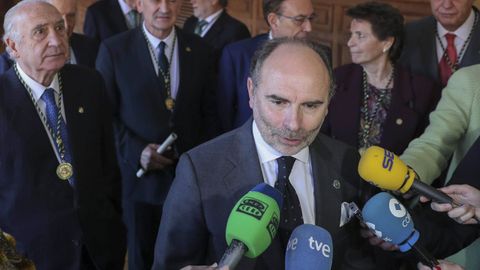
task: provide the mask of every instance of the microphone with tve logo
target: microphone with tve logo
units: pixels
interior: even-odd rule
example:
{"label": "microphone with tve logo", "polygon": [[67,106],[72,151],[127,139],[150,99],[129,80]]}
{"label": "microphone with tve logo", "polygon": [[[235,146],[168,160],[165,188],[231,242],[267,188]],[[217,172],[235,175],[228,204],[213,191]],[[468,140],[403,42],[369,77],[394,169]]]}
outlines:
{"label": "microphone with tve logo", "polygon": [[228,219],[226,227],[226,241],[229,246],[222,257],[219,263],[219,268],[226,266],[231,270],[235,268],[240,261],[243,255],[250,258],[256,258],[266,250],[274,238],[277,232],[279,224],[280,211],[283,201],[281,193],[276,189],[262,182],[256,186],[238,201],[232,210]]}
{"label": "microphone with tve logo", "polygon": [[414,223],[410,215],[404,206],[395,198],[388,193],[384,192],[381,192],[372,197],[365,205],[362,211],[362,215],[365,223],[375,234],[378,237],[386,241],[398,245],[401,252],[406,252],[413,249],[423,263],[431,267],[435,267],[438,263],[434,257],[416,243],[419,240],[420,234],[414,227]]}
{"label": "microphone with tve logo", "polygon": [[322,228],[311,224],[303,224],[294,229],[287,244],[285,259],[285,270],[330,270],[332,266],[333,252],[332,238],[329,232]]}
{"label": "microphone with tve logo", "polygon": [[449,203],[454,204],[453,199],[444,193],[420,181],[417,177],[416,173],[403,162],[393,153],[387,150],[377,146],[372,146],[367,149],[362,156],[359,163],[358,168],[359,175],[366,181],[383,189],[405,193],[411,190],[415,191],[419,194],[430,198],[434,201],[441,203]]}

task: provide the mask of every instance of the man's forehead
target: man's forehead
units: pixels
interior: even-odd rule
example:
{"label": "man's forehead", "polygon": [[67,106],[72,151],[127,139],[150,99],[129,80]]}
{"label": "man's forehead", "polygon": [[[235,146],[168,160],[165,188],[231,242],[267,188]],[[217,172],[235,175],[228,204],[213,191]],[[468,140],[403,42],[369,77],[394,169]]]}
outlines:
{"label": "man's forehead", "polygon": [[24,19],[20,21],[22,24],[28,22],[36,25],[39,24],[53,24],[58,22],[62,20],[61,15],[56,8],[51,5],[47,4],[37,4],[35,7],[33,3],[32,5],[27,6],[18,13],[19,18]]}

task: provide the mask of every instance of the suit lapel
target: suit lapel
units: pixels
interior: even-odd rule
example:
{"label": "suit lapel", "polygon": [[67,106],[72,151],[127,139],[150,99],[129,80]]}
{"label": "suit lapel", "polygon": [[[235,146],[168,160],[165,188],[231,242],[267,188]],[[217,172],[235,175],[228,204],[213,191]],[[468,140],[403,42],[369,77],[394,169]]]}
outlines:
{"label": "suit lapel", "polygon": [[[250,118],[238,131],[234,139],[230,157],[228,158],[232,165],[231,170],[226,173],[224,178],[225,188],[232,197],[239,198],[249,191],[256,185],[264,182],[259,159],[252,132],[252,119]],[[272,242],[268,249],[252,264],[264,264],[269,269],[283,269],[283,261],[273,260],[270,258],[283,258],[284,251],[281,246],[277,236]],[[256,269],[252,267],[248,269]]]}
{"label": "suit lapel", "polygon": [[315,212],[315,221],[316,225],[323,227],[332,234],[338,230],[340,219],[340,212],[337,208],[338,206],[336,202],[341,198],[340,189],[334,188],[333,181],[338,180],[339,186],[343,179],[335,179],[335,175],[332,175],[331,168],[335,168],[334,164],[332,164],[332,159],[328,157],[330,153],[326,151],[327,147],[322,145],[318,136],[317,139],[310,146],[310,154],[313,174],[314,184]]}
{"label": "suit lapel", "polygon": [[[179,79],[179,84],[176,97],[176,103],[181,103],[183,98],[187,98],[188,94],[186,91],[193,88],[190,84],[191,80],[186,79],[182,80],[182,78],[190,78],[194,73],[195,61],[195,57],[196,52],[194,52],[195,48],[192,47],[189,43],[182,31],[176,27],[175,31],[176,31],[178,46],[179,73],[177,75]],[[175,108],[174,111],[175,114]]]}
{"label": "suit lapel", "polygon": [[117,32],[122,32],[128,30],[128,28],[125,17],[117,0],[110,0],[110,7],[111,12],[106,15],[111,17],[110,21],[114,23],[114,29],[117,29]]}
{"label": "suit lapel", "polygon": [[219,33],[221,32],[223,28],[224,22],[226,19],[227,14],[226,11],[223,11],[219,17],[214,23],[203,38],[208,44],[210,44],[217,38]]}
{"label": "suit lapel", "polygon": [[460,66],[463,67],[478,64],[480,61],[480,15],[478,9],[474,7],[474,11],[477,17],[477,22],[472,31],[471,39],[461,60]]}

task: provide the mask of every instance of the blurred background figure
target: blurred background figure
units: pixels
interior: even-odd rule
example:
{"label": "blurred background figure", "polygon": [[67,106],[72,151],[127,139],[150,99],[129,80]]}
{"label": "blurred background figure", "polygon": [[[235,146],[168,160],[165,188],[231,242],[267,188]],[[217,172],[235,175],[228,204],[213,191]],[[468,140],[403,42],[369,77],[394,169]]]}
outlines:
{"label": "blurred background figure", "polygon": [[337,85],[336,93],[329,107],[329,112],[322,130],[324,133],[358,148],[360,152],[373,145],[379,145],[397,154],[401,154],[410,141],[422,133],[428,122],[428,115],[434,108],[439,98],[438,86],[427,78],[415,75],[395,63],[401,53],[403,41],[403,17],[398,10],[386,3],[368,2],[350,8],[346,14],[352,18],[350,29],[351,36],[348,41],[348,45],[353,63],[335,69],[335,77]]}
{"label": "blurred background figure", "polygon": [[139,26],[142,21],[142,16],[138,11],[137,4],[138,0],[100,0],[88,7],[86,12],[84,24],[84,34],[94,39],[99,42],[114,35]]}
{"label": "blurred background figure", "polygon": [[416,73],[424,75],[445,87],[452,73],[460,68],[480,63],[480,38],[479,13],[478,9],[473,6],[473,0],[430,0],[431,11],[433,15],[410,23],[406,25],[406,33],[405,46],[400,59],[401,64]]}
{"label": "blurred background figure", "polygon": [[190,0],[193,7],[193,15],[188,18],[185,22],[183,28],[185,32],[199,35],[208,44],[214,49],[215,63],[216,65],[222,50],[227,44],[244,39],[250,38],[250,33],[245,24],[229,15],[226,9],[228,4],[228,0]]}

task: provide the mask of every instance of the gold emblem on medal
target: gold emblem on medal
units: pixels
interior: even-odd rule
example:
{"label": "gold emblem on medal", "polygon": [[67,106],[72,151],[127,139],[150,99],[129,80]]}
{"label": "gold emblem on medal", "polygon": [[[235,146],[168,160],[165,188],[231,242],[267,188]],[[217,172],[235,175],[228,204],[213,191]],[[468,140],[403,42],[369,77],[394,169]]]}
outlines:
{"label": "gold emblem on medal", "polygon": [[175,105],[175,101],[170,97],[169,97],[165,99],[165,105],[168,110],[173,110],[173,109]]}
{"label": "gold emblem on medal", "polygon": [[67,180],[72,177],[73,173],[73,168],[71,164],[70,163],[62,162],[57,167],[56,172],[58,177],[62,180]]}

